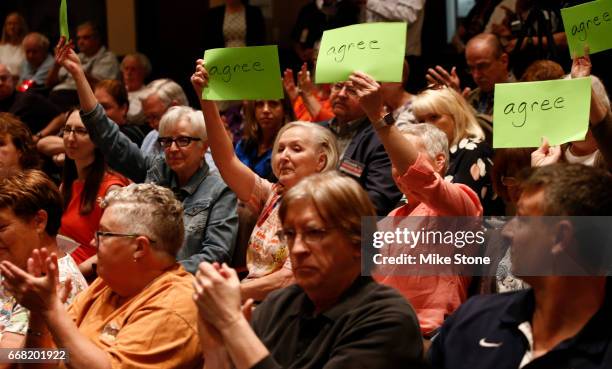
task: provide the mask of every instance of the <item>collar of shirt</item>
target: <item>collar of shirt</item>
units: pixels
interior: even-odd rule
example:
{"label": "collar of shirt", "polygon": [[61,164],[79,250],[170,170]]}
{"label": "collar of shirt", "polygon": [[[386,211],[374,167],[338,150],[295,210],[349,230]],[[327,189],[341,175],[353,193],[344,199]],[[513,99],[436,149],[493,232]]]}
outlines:
{"label": "collar of shirt", "polygon": [[78,55],[83,65],[90,63],[92,61],[97,59],[106,52],[106,48],[105,46],[101,46],[99,50],[93,55],[89,57],[87,56],[83,53],[82,52]]}
{"label": "collar of shirt", "polygon": [[375,283],[371,277],[367,276],[358,276],[347,290],[341,295],[336,304],[324,312],[317,314],[314,313],[315,308],[313,303],[308,297],[306,293],[302,295],[300,303],[292,305],[289,314],[289,316],[296,316],[300,315],[304,318],[309,319],[314,319],[322,317],[334,322],[347,313],[353,310],[359,303],[363,295],[359,293],[371,283]]}
{"label": "collar of shirt", "polygon": [[362,124],[366,122],[366,118],[360,118],[356,120],[351,121],[345,124],[340,124],[337,118],[333,118],[330,122],[329,127],[335,135],[339,138],[346,138],[351,136],[361,128]]}
{"label": "collar of shirt", "polygon": [[170,187],[181,203],[186,197],[193,195],[200,185],[209,174],[209,168],[204,159],[203,158],[201,166],[191,177],[187,183],[187,184],[181,187],[178,182],[178,177],[173,173],[171,180]]}

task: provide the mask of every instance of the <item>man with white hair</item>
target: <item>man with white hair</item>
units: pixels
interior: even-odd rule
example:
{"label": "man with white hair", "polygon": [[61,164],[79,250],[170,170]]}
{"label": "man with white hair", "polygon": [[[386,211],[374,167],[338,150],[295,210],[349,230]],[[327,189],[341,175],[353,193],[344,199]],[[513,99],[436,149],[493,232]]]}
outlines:
{"label": "man with white hair", "polygon": [[129,103],[129,109],[127,115],[128,122],[132,124],[142,124],[146,122],[144,113],[142,108],[141,101],[147,95],[147,86],[145,86],[145,81],[152,72],[152,66],[147,56],[141,53],[132,53],[126,55],[123,59],[120,65],[121,74],[128,93]]}
{"label": "man with white hair", "polygon": [[43,86],[46,78],[50,70],[54,64],[54,59],[49,52],[49,41],[47,37],[37,32],[33,32],[26,35],[23,40],[22,44],[26,57],[26,61],[22,64],[19,76],[19,84],[29,81],[37,86]]}

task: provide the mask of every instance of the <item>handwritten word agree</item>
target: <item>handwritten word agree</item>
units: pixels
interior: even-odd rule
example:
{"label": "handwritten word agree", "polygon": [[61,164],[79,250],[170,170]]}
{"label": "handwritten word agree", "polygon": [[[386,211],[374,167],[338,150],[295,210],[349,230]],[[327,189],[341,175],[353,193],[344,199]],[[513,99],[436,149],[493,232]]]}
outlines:
{"label": "handwritten word agree", "polygon": [[609,11],[605,11],[601,14],[601,18],[599,15],[592,17],[592,19],[588,19],[579,23],[579,24],[572,25],[571,30],[572,35],[578,35],[579,40],[582,41],[586,40],[591,27],[595,28],[596,27],[600,26],[605,22],[612,22],[612,19]]}
{"label": "handwritten word agree", "polygon": [[261,72],[265,70],[259,61],[251,63],[246,63],[230,65],[214,66],[210,67],[209,72],[210,76],[220,76],[222,81],[226,82],[230,82],[232,78],[232,74],[242,72],[242,73],[257,72]]}
{"label": "handwritten word agree", "polygon": [[528,111],[532,112],[540,110],[541,111],[547,111],[553,109],[563,109],[565,100],[563,97],[558,97],[551,103],[549,99],[545,99],[540,102],[538,101],[534,101],[530,103],[524,101],[519,103],[512,102],[506,105],[503,111],[505,115],[514,114],[518,114],[522,115],[522,123],[519,119],[519,122],[512,121],[512,125],[517,128],[522,127],[526,124],[527,121]]}
{"label": "handwritten word agree", "polygon": [[378,40],[371,40],[368,42],[362,40],[356,43],[352,42],[338,46],[331,46],[327,51],[327,56],[333,55],[334,60],[339,63],[345,59],[346,54],[350,52],[351,48],[353,47],[358,50],[378,50],[380,49]]}

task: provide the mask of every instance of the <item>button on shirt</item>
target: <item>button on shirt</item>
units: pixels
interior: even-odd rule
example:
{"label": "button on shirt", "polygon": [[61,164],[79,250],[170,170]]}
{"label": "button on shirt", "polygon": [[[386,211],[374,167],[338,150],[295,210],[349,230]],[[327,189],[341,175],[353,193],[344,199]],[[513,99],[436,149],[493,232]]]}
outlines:
{"label": "button on shirt", "polygon": [[460,307],[455,314],[448,318],[442,327],[440,333],[434,340],[429,355],[434,368],[456,369],[461,368],[478,369],[482,368],[511,369],[597,369],[612,368],[612,280],[608,277],[605,302],[598,311],[576,335],[562,342],[545,354],[534,359],[531,354],[533,345],[530,341],[531,333],[531,321],[535,305],[533,289],[503,294],[475,296]]}

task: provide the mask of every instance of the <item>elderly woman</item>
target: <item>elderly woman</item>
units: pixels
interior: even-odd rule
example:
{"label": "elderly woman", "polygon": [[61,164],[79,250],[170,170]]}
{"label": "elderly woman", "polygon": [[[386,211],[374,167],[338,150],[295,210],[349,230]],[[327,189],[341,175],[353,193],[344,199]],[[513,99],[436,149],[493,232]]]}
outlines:
{"label": "elderly woman", "polygon": [[169,189],[150,184],[134,184],[114,191],[107,195],[102,205],[106,209],[92,245],[97,248],[99,278],[66,309],[59,301],[66,289],[57,290],[57,258],[54,253],[41,252],[41,257],[32,259],[28,274],[10,262],[3,262],[0,267],[5,280],[4,284],[23,305],[30,309],[34,317],[28,335],[28,347],[58,347],[68,350],[71,368],[201,368],[202,356],[197,333],[197,309],[190,300],[193,293],[192,278],[175,259],[183,237],[183,208]]}
{"label": "elderly woman", "polygon": [[12,115],[7,113],[0,113],[0,169],[5,170],[19,170],[35,168],[39,167],[39,157],[30,131],[27,126]]}
{"label": "elderly woman", "polygon": [[132,53],[125,56],[120,65],[120,69],[122,76],[123,82],[126,88],[129,98],[129,110],[127,116],[128,122],[132,124],[145,124],[145,117],[142,110],[141,99],[145,97],[146,91],[145,81],[151,73],[152,69],[151,63],[146,55],[139,53]]}
{"label": "elderly woman", "polygon": [[136,145],[131,142],[107,116],[90,88],[77,56],[63,38],[59,43],[57,59],[73,76],[76,82],[82,111],[81,115],[92,141],[103,153],[110,167],[135,182],[150,182],[170,188],[182,202],[184,209],[185,234],[183,246],[178,253],[178,258],[188,271],[194,272],[201,261],[229,261],[232,255],[237,228],[236,197],[217,174],[211,174],[203,158],[207,148],[207,136],[202,114],[188,107],[174,107],[167,112],[160,123],[160,136],[158,140],[166,155],[144,156]]}
{"label": "elderly woman", "polygon": [[330,172],[311,176],[302,180],[286,192],[279,210],[282,227],[281,236],[288,245],[296,284],[269,295],[255,311],[250,324],[241,312],[239,283],[235,271],[229,267],[202,263],[196,276],[196,298],[202,322],[202,343],[207,368],[223,367],[230,359],[236,368],[388,368],[392,367],[421,368],[422,342],[414,312],[408,303],[393,289],[378,284],[370,277],[361,275],[361,222],[363,217],[377,215],[366,193],[355,180]]}
{"label": "elderly woman", "polygon": [[426,90],[415,97],[412,104],[413,112],[417,121],[431,123],[440,129],[447,135],[450,153],[448,170],[445,174],[445,179],[452,182],[465,184],[477,193],[483,206],[486,215],[503,215],[503,203],[496,197],[491,184],[490,176],[493,152],[491,148],[484,140],[484,133],[477,120],[474,111],[460,94],[451,88],[441,87],[443,88]]}
{"label": "elderly woman", "polygon": [[[56,239],[62,214],[62,197],[57,187],[45,174],[37,170],[15,171],[0,180],[0,260],[25,270],[31,255],[35,258],[40,254],[36,250],[41,249],[56,255],[57,266],[56,273],[59,273],[59,283],[63,284],[70,280],[72,288],[66,298],[66,303],[70,303],[79,292],[87,288],[87,284],[74,261],[71,257],[60,250]],[[0,348],[34,347],[25,343],[30,319],[35,319],[24,306],[16,301],[10,289],[0,288]],[[7,278],[13,274],[2,269],[2,277]]]}
{"label": "elderly woman", "polygon": [[[214,101],[201,100],[201,106],[205,116],[213,157],[221,175],[240,200],[246,203],[252,212],[259,215],[249,241],[246,258],[249,273],[242,285],[242,295],[244,299],[251,298],[260,301],[270,292],[293,282],[287,245],[278,238],[277,233],[280,229],[280,222],[278,216],[278,206],[283,193],[311,174],[335,168],[338,158],[338,154],[335,139],[328,129],[306,122],[292,122],[282,127],[278,133],[272,149],[272,169],[279,183],[273,184],[259,176],[237,158],[234,152],[231,141],[227,134]],[[201,96],[202,89],[207,85],[208,75],[202,60],[198,60],[195,72],[191,79],[197,95]]]}
{"label": "elderly woman", "polygon": [[[393,216],[415,216],[426,217],[449,216],[457,217],[482,216],[483,210],[477,194],[464,184],[445,181],[443,177],[449,165],[448,134],[430,124],[405,125],[400,129],[392,125],[383,124],[384,110],[380,85],[367,74],[356,72],[350,78],[360,98],[360,104],[373,124],[392,162],[394,178],[400,189],[408,199],[408,204],[394,210],[388,215]],[[419,275],[409,276],[394,275],[390,274],[378,276],[382,283],[395,287],[414,305],[422,331],[425,336],[431,336],[441,325],[446,317],[454,312],[467,298],[467,291],[470,281],[469,277],[446,275],[423,276]]]}

